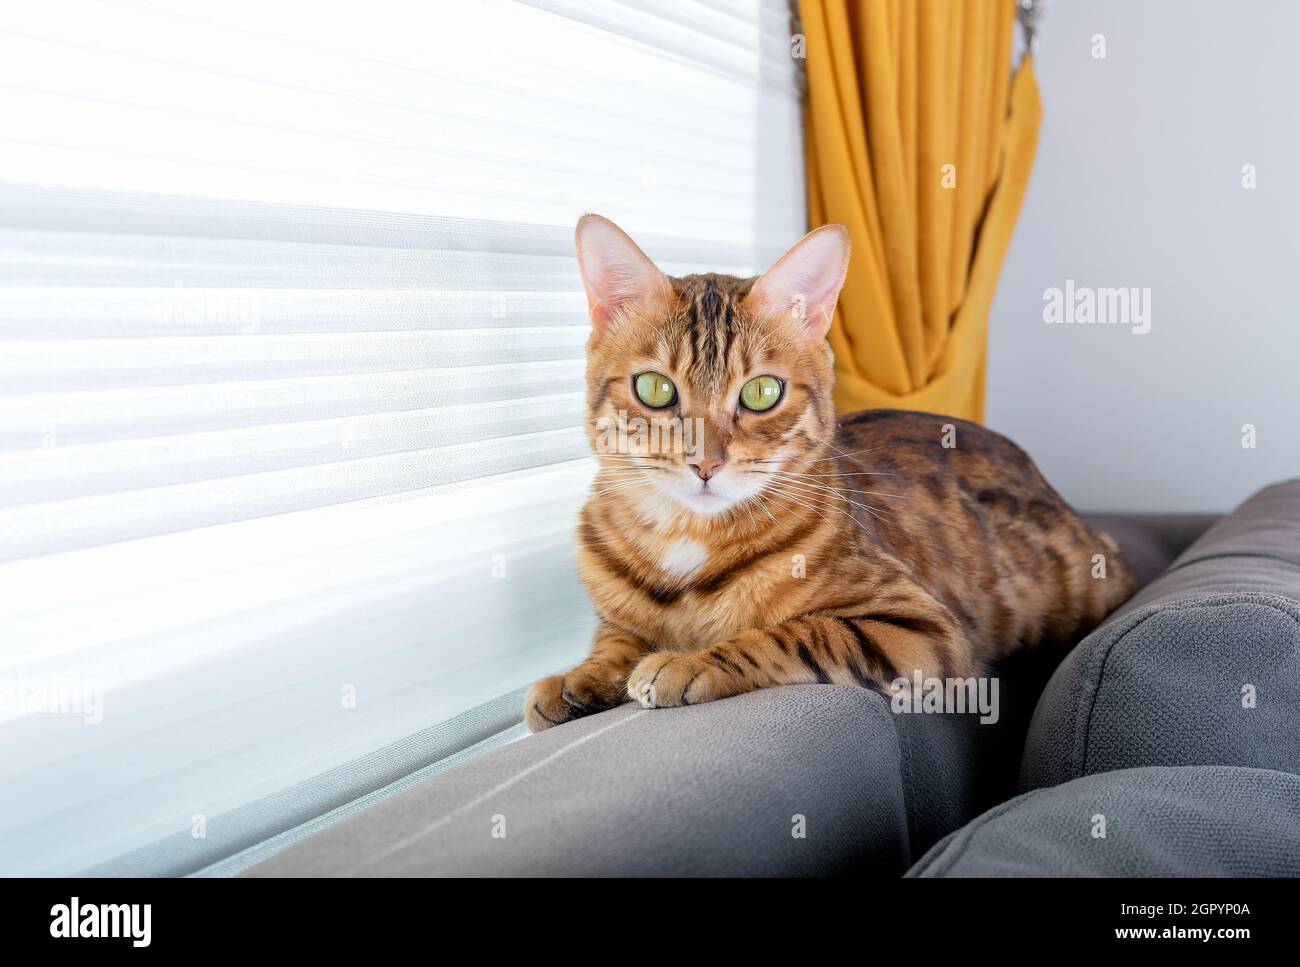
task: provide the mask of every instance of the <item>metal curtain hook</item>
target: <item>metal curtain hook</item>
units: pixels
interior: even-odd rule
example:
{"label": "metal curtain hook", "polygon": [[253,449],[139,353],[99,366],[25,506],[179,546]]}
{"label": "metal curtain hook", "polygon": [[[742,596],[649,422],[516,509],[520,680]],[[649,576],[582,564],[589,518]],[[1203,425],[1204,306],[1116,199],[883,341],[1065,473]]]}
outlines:
{"label": "metal curtain hook", "polygon": [[1017,16],[1023,32],[1025,43],[1025,49],[1028,54],[1036,57],[1038,44],[1038,24],[1046,6],[1046,0],[1018,0]]}

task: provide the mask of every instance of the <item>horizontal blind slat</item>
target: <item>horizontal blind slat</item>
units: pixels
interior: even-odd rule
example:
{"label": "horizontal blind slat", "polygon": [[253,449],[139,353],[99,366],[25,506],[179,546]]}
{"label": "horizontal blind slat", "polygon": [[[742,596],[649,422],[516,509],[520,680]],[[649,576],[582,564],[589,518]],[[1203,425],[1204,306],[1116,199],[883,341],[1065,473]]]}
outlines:
{"label": "horizontal blind slat", "polygon": [[583,653],[595,620],[575,569],[574,526],[594,473],[585,424],[587,308],[574,257],[573,223],[588,210],[616,219],[668,273],[758,273],[805,230],[801,117],[785,0],[704,3],[477,0],[438,5],[378,0],[361,11],[342,0],[234,0],[202,7],[161,0],[55,0],[0,9],[0,496],[0,870],[69,873],[187,831],[195,814],[215,820],[570,665]]}
{"label": "horizontal blind slat", "polygon": [[151,387],[131,386],[117,389],[6,395],[0,408],[0,451],[83,444],[264,425],[459,405],[463,406],[562,395],[581,385],[583,360],[567,360],[377,373]]}
{"label": "horizontal blind slat", "polygon": [[556,396],[314,421],[100,444],[51,446],[40,450],[0,453],[0,507],[99,495],[336,462],[341,447],[354,459],[431,450],[468,443],[480,444],[561,429],[580,429],[585,404],[581,392]]}
{"label": "horizontal blind slat", "polygon": [[104,389],[120,386],[168,385],[238,379],[255,380],[299,376],[411,370],[415,367],[466,366],[493,363],[524,363],[581,358],[589,332],[586,326],[504,330],[456,330],[423,332],[155,338],[133,340],[77,339],[54,341],[5,341],[0,362],[0,386],[9,391]]}
{"label": "horizontal blind slat", "polygon": [[436,486],[579,459],[589,452],[585,435],[581,429],[561,429],[483,443],[468,443],[368,458],[338,459],[326,464],[265,472],[0,509],[0,531],[7,539],[0,547],[0,561],[208,526],[259,516],[286,513],[327,505],[426,490]]}

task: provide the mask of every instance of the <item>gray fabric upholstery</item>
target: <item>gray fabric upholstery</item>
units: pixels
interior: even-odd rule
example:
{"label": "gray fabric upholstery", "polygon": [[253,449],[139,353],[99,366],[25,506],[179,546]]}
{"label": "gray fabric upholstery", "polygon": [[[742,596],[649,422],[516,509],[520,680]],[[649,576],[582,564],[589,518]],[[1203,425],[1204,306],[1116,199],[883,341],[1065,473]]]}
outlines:
{"label": "gray fabric upholstery", "polygon": [[[1174,565],[1077,646],[1056,671],[1040,699],[1029,731],[1021,773],[1022,789],[1044,787],[1109,770],[1152,765],[1234,765],[1300,773],[1300,611],[1300,479],[1265,489],[1217,523],[1175,561]],[[1255,707],[1244,707],[1243,689],[1254,687]]]}
{"label": "gray fabric upholstery", "polygon": [[[1015,771],[1029,709],[1044,676],[1017,669],[1001,673],[1001,719],[987,726],[972,715],[895,715],[881,695],[851,686],[796,686],[770,689],[685,709],[640,710],[631,704],[529,737],[428,779],[250,868],[244,875],[560,875],[823,874],[851,872],[896,876],[940,837],[1014,791]],[[794,815],[805,816],[808,837],[797,840],[791,833]],[[491,836],[493,816],[505,816],[506,837],[496,841]],[[1007,712],[1016,705],[1026,712],[1018,717]]]}
{"label": "gray fabric upholstery", "polygon": [[1136,573],[1140,587],[1148,584],[1161,574],[1175,558],[1214,523],[1217,516],[1202,514],[1152,515],[1084,513],[1083,517],[1091,527],[1110,533],[1120,545],[1124,555]]}
{"label": "gray fabric upholstery", "polygon": [[[773,689],[688,709],[642,711],[629,705],[533,736],[423,781],[249,869],[245,875],[718,874],[815,874],[853,871],[897,875],[945,834],[1012,794],[1030,713],[1057,655],[1024,655],[998,668],[1000,720],[982,725],[976,715],[894,715],[881,695],[848,686],[807,686]],[[1174,555],[1170,544],[1130,520],[1102,519],[1131,559],[1141,556],[1149,570],[1161,570]],[[806,816],[807,838],[792,837],[792,816]],[[491,838],[493,816],[505,817],[506,838]]]}
{"label": "gray fabric upholstery", "polygon": [[[939,838],[1013,793],[1029,712],[1049,670],[1036,654],[996,670],[1000,683],[998,723],[981,724],[978,715],[894,714],[883,696],[856,687],[808,685],[770,689],[685,709],[642,710],[631,705],[549,729],[432,777],[304,840],[243,875],[619,875],[900,873]],[[792,837],[792,816],[806,817],[807,839]],[[492,816],[505,816],[506,839],[492,839]]]}
{"label": "gray fabric upholstery", "polygon": [[1051,876],[1300,876],[1300,777],[1285,772],[1222,766],[1146,767],[1093,775],[1023,795],[984,814],[931,849],[908,873],[912,877]]}
{"label": "gray fabric upholstery", "polygon": [[[1039,695],[1062,656],[1053,652],[1023,652],[991,670],[999,682],[1000,720],[995,726],[981,725],[970,716],[894,716],[910,773],[905,784],[914,856],[919,856],[938,839],[989,806],[1002,802],[1015,793],[1025,736]],[[1112,534],[1143,585],[1161,573],[1215,518],[1208,515],[1132,515],[1084,513],[1089,525]]]}
{"label": "gray fabric upholstery", "polygon": [[[937,844],[908,874],[912,876],[1151,876],[1300,875],[1300,682],[1300,480],[1267,487],[1217,523],[1068,655],[1044,690],[1031,723],[1021,770],[1021,788],[1033,790],[989,811]],[[1129,535],[1125,552],[1141,576],[1151,571],[1150,545]],[[1125,543],[1125,522],[1091,519]],[[1254,704],[1242,700],[1246,687],[1254,689]],[[1104,839],[1094,835],[1099,819],[1105,823]]]}
{"label": "gray fabric upholstery", "polygon": [[[899,875],[910,861],[899,749],[886,703],[871,692],[848,686],[797,686],[763,691],[690,708],[646,710],[630,705],[555,728],[491,752],[402,792],[246,871],[248,876],[451,875],[526,875],[835,874],[862,868]],[[793,836],[797,816],[804,816],[806,837]],[[504,838],[493,838],[494,825],[504,821]]]}

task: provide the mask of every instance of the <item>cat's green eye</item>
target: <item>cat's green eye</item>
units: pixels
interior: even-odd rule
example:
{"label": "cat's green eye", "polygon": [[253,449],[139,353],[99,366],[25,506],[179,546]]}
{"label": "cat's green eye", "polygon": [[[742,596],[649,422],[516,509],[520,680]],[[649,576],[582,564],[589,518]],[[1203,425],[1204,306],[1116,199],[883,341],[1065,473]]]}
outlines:
{"label": "cat's green eye", "polygon": [[635,376],[634,386],[637,396],[646,406],[653,408],[663,408],[672,404],[676,398],[676,389],[672,381],[662,374],[654,372],[647,372]]}
{"label": "cat's green eye", "polygon": [[780,399],[783,387],[781,381],[774,377],[765,375],[753,378],[744,384],[740,393],[740,401],[742,406],[750,411],[761,412],[771,409]]}

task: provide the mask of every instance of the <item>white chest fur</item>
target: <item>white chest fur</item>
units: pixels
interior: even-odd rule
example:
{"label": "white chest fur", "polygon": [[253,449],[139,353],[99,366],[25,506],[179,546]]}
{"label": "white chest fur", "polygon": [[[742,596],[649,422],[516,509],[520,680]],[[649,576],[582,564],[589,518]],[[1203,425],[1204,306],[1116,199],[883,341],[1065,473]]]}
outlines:
{"label": "white chest fur", "polygon": [[668,544],[659,562],[659,566],[665,571],[675,576],[686,576],[695,572],[707,562],[709,555],[708,549],[701,543],[689,538],[680,538]]}

